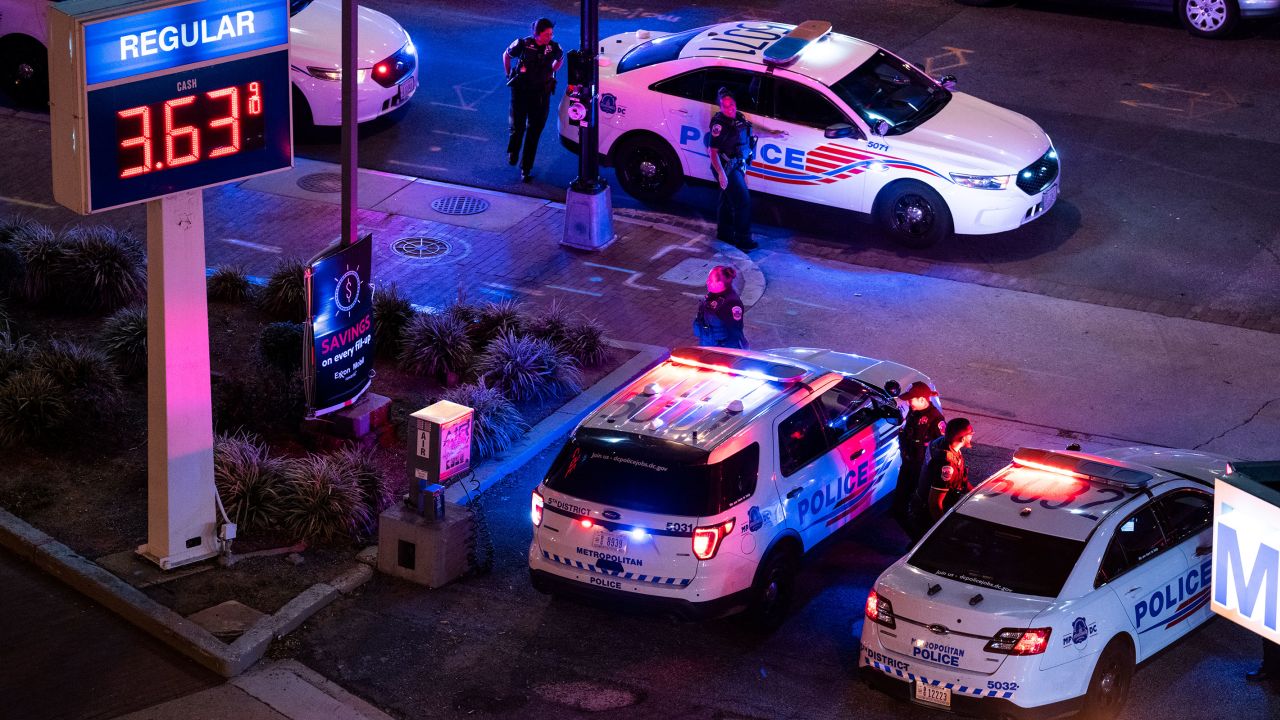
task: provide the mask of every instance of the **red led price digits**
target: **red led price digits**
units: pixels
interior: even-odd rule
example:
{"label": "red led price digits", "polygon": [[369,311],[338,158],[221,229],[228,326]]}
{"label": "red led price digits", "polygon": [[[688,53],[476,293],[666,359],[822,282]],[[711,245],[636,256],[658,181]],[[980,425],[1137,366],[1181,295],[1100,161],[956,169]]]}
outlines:
{"label": "red led price digits", "polygon": [[[176,99],[164,102],[165,154],[166,162],[170,167],[174,167],[195,162],[200,159],[200,133],[196,127],[189,125],[174,128],[174,108],[195,104],[196,98],[194,94]],[[190,151],[187,155],[175,156],[175,138],[188,136],[190,144]]]}
{"label": "red led price digits", "polygon": [[230,144],[212,149],[207,157],[214,158],[240,152],[241,141],[239,89],[233,86],[205,93],[210,99],[228,98],[230,114],[225,117],[210,121],[209,127],[215,129],[230,126]]}
{"label": "red led price digits", "polygon": [[249,90],[248,113],[255,116],[261,114],[262,110],[262,103],[260,89],[260,83],[255,81],[248,84]]}
{"label": "red led price digits", "polygon": [[[245,149],[245,132],[242,111],[250,117],[250,150],[261,145],[261,116],[263,109],[260,82],[250,82],[243,87],[233,86],[126,109],[117,112],[118,147],[121,152],[119,177],[124,179],[171,167],[179,167],[200,161],[233,155]],[[154,145],[153,116],[163,111],[163,162],[154,160],[157,153]],[[214,131],[226,133],[227,142],[204,151],[201,138]],[[135,153],[126,158],[124,151]]]}
{"label": "red led price digits", "polygon": [[122,120],[137,116],[141,116],[141,134],[127,139],[120,142],[120,147],[125,149],[140,146],[142,150],[142,164],[122,169],[120,173],[120,178],[128,178],[147,172],[151,169],[152,159],[150,109],[145,106],[141,106],[118,112],[118,117]]}

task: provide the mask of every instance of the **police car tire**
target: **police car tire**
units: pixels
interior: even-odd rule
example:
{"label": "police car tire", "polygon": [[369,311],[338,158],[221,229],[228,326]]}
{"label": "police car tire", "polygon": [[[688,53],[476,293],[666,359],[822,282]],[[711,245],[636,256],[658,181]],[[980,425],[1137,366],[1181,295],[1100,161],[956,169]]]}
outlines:
{"label": "police car tire", "polygon": [[759,567],[753,586],[751,602],[747,614],[747,619],[756,629],[767,632],[778,628],[786,618],[794,591],[796,573],[798,566],[798,555],[789,544],[774,548]]}
{"label": "police car tire", "polygon": [[[1180,20],[1183,25],[1193,36],[1212,39],[1222,39],[1233,33],[1240,19],[1240,12],[1237,0],[1178,0],[1177,9]],[[1206,5],[1215,6],[1225,12],[1221,24],[1207,29],[1194,25],[1190,14],[1195,11],[1197,6],[1202,7]]]}
{"label": "police car tire", "polygon": [[[1083,708],[1079,716],[1083,720],[1112,720],[1123,710],[1130,687],[1134,668],[1134,656],[1132,646],[1127,641],[1118,638],[1112,640],[1100,654],[1089,683]],[[1110,685],[1104,688],[1104,682]]]}
{"label": "police car tire", "polygon": [[292,88],[292,115],[295,128],[305,132],[309,132],[315,129],[313,117],[309,103],[305,95],[295,84]]}
{"label": "police car tire", "polygon": [[5,40],[0,49],[0,82],[3,82],[3,91],[20,105],[34,107],[48,105],[48,56],[46,48],[33,38],[19,36]]}
{"label": "police car tire", "polygon": [[[647,134],[639,134],[623,138],[612,151],[612,163],[621,188],[633,197],[644,202],[657,202],[667,200],[677,192],[683,183],[683,168],[678,157],[667,142],[655,136]],[[646,175],[643,163],[652,163],[658,175]]]}
{"label": "police car tire", "polygon": [[[929,186],[917,181],[905,180],[896,182],[881,191],[877,198],[875,213],[878,224],[898,243],[911,248],[928,248],[950,234],[952,229],[952,218],[945,200]],[[918,222],[913,222],[912,208],[921,211],[922,216]],[[922,225],[927,218],[927,228]]]}

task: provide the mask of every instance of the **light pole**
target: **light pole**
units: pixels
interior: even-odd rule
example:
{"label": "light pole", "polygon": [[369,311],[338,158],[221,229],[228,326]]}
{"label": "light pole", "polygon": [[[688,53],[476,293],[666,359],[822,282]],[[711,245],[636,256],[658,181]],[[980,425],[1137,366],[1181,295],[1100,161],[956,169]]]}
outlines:
{"label": "light pole", "polygon": [[612,243],[615,238],[612,225],[611,189],[599,175],[598,101],[599,69],[597,59],[599,48],[598,13],[598,0],[581,0],[581,29],[578,56],[578,70],[585,77],[574,77],[575,63],[571,62],[569,85],[580,85],[579,96],[583,111],[579,124],[579,174],[567,191],[564,236],[562,244],[579,249],[600,250]]}

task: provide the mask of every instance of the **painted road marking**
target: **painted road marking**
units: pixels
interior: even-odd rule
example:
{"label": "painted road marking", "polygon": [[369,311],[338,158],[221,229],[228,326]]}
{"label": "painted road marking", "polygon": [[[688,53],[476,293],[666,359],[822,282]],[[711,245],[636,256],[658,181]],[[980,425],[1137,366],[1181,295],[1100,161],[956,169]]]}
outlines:
{"label": "painted road marking", "polygon": [[644,274],[643,272],[620,267],[607,265],[584,261],[583,264],[587,266],[629,274],[629,277],[624,281],[624,285],[631,288],[649,291],[660,291],[657,287],[640,283],[639,280]]}
{"label": "painted road marking", "polygon": [[278,246],[262,244],[249,241],[232,238],[222,238],[221,241],[230,244],[253,249],[265,252],[278,254],[282,252],[282,248]]}
{"label": "painted road marking", "polygon": [[484,282],[483,285],[498,290],[506,292],[508,294],[528,294],[537,296],[541,296],[545,294],[542,290],[520,288],[504,284],[493,282]]}
{"label": "painted road marking", "polygon": [[406,162],[395,160],[388,160],[390,164],[418,169],[436,171],[442,171],[446,172],[450,169],[439,166],[419,164]]}
{"label": "painted road marking", "polygon": [[807,307],[826,310],[834,312],[839,312],[837,308],[826,305],[815,303],[805,301],[793,298],[783,298],[788,302]]}
{"label": "painted road marking", "polygon": [[503,73],[488,75],[478,79],[454,85],[453,89],[459,102],[455,104],[434,101],[430,104],[456,109],[470,111],[478,111],[478,104],[506,85],[506,77]]}
{"label": "painted road marking", "polygon": [[694,237],[681,244],[668,244],[659,249],[649,260],[657,260],[669,253],[674,251],[691,252],[699,252],[702,248],[698,246],[706,244],[698,237]]}
{"label": "painted road marking", "polygon": [[4,196],[0,196],[0,201],[16,205],[44,209],[54,209],[59,206],[54,205],[25,200],[18,198]]}
{"label": "painted road marking", "polygon": [[937,72],[969,65],[967,56],[976,51],[966,49],[943,46],[944,53],[926,58],[924,73],[933,77]]}
{"label": "painted road marking", "polygon": [[1227,90],[1217,89],[1208,92],[1188,90],[1174,84],[1150,83],[1139,83],[1139,87],[1153,92],[1161,96],[1161,102],[1152,102],[1130,99],[1119,100],[1122,105],[1137,109],[1145,109],[1180,114],[1188,118],[1195,118],[1239,107],[1239,102]]}
{"label": "painted road marking", "polygon": [[544,287],[568,292],[596,297],[602,297],[602,293],[584,290],[559,285],[547,284]]}
{"label": "painted road marking", "polygon": [[632,274],[636,274],[638,271],[630,269],[607,265],[584,261],[583,264],[592,267],[594,267]]}
{"label": "painted road marking", "polygon": [[488,138],[480,136],[452,132],[436,129],[431,132],[438,134],[454,137],[479,141],[488,141]]}
{"label": "painted road marking", "polygon": [[704,295],[696,293],[684,291],[684,292],[680,293],[685,296],[701,300],[704,296]]}

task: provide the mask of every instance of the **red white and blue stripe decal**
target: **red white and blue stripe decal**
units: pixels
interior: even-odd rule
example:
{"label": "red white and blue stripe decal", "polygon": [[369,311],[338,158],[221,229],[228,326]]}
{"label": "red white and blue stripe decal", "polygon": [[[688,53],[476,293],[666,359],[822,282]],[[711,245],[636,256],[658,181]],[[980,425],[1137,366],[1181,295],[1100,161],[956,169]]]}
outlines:
{"label": "red white and blue stripe decal", "polygon": [[798,170],[779,165],[765,164],[758,159],[754,160],[747,174],[752,177],[788,184],[810,185],[831,184],[875,168],[896,169],[918,172],[952,182],[949,178],[925,166],[898,157],[856,148],[831,141],[805,153],[804,170]]}
{"label": "red white and blue stripe decal", "polygon": [[555,562],[586,571],[641,583],[674,587],[686,587],[691,583],[691,579],[683,579],[635,573],[623,571],[611,571],[600,568],[592,564],[554,554],[543,550],[544,558]]}
{"label": "red white and blue stripe decal", "polygon": [[1010,691],[1001,691],[967,686],[956,683],[950,683],[932,680],[868,659],[867,661],[869,665],[887,674],[895,676],[901,679],[948,689],[955,693],[977,697],[1012,699],[1014,693]]}
{"label": "red white and blue stripe decal", "polygon": [[1175,614],[1165,624],[1156,624],[1140,631],[1139,634],[1144,634],[1154,629],[1161,628],[1171,628],[1185,620],[1200,610],[1208,603],[1210,595],[1210,587],[1206,587],[1180,604]]}

